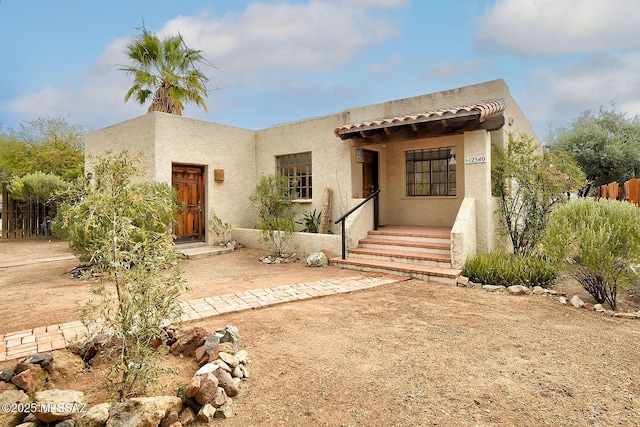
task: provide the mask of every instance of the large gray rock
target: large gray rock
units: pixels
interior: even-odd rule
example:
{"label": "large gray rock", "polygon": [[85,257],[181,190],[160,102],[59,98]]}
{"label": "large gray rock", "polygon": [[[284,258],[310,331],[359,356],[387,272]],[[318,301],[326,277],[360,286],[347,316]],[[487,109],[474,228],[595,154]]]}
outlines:
{"label": "large gray rock", "polygon": [[167,413],[173,410],[180,412],[182,408],[182,402],[180,398],[176,396],[160,396],[158,397],[150,397],[132,398],[119,403],[114,404],[111,408],[109,418],[105,427],[157,427]]}
{"label": "large gray rock", "polygon": [[16,372],[19,373],[27,369],[29,369],[29,365],[38,365],[43,368],[47,368],[53,359],[52,355],[48,353],[36,353],[22,359],[16,367]]}
{"label": "large gray rock", "polygon": [[43,412],[35,412],[36,418],[40,421],[49,423],[50,422],[65,420],[70,418],[75,415],[80,413],[84,408],[84,393],[74,390],[60,390],[54,389],[36,392],[34,396],[34,402],[39,410],[48,409]]}
{"label": "large gray rock", "polygon": [[[8,390],[0,393],[0,405],[9,404],[24,404],[30,401],[28,395],[21,390]],[[0,426],[14,426],[20,423],[23,417],[23,413],[11,411],[7,412],[0,410]]]}
{"label": "large gray rock", "polygon": [[315,267],[321,267],[328,266],[329,262],[326,256],[323,252],[319,252],[315,253],[312,253],[312,254],[308,256],[306,261],[308,266]]}
{"label": "large gray rock", "polygon": [[239,331],[237,327],[228,325],[224,327],[226,328],[219,329],[215,332],[222,335],[221,340],[220,338],[220,343],[227,343],[225,342],[231,343],[233,347],[233,351],[231,353],[236,354],[239,350],[241,340]]}
{"label": "large gray rock", "polygon": [[75,427],[104,427],[108,419],[110,406],[108,403],[102,403],[93,406],[83,413],[75,423]]}

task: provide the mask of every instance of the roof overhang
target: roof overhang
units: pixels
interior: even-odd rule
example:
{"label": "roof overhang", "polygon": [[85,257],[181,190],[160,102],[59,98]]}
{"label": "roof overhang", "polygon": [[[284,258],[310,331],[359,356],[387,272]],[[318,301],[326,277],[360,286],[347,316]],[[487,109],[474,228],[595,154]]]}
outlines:
{"label": "roof overhang", "polygon": [[343,125],[335,129],[334,134],[343,140],[351,140],[352,145],[366,145],[401,140],[405,140],[463,133],[469,131],[484,129],[490,131],[500,129],[505,123],[503,113],[506,107],[503,99],[496,99],[462,106],[373,120]]}

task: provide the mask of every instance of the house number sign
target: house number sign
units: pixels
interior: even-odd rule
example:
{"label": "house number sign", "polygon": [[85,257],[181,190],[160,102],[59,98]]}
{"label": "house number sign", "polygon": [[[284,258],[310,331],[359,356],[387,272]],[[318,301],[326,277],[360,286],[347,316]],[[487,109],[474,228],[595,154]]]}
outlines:
{"label": "house number sign", "polygon": [[476,157],[466,157],[464,158],[464,162],[465,164],[482,163],[486,163],[487,159],[486,156],[478,156]]}

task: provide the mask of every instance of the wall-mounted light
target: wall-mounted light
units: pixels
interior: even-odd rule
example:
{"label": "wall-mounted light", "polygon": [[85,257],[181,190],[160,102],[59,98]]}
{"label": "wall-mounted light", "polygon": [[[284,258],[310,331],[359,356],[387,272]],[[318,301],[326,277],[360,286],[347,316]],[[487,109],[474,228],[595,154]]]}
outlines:
{"label": "wall-mounted light", "polygon": [[362,148],[357,148],[356,151],[356,162],[359,163],[364,163],[364,153]]}
{"label": "wall-mounted light", "polygon": [[457,164],[456,157],[456,148],[454,147],[453,146],[450,150],[450,157],[448,163],[450,165],[455,165]]}

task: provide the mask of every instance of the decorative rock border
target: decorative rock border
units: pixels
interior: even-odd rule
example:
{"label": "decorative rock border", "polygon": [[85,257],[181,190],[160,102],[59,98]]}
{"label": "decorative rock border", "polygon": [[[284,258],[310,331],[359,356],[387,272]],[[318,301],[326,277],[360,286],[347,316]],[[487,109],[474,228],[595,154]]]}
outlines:
{"label": "decorative rock border", "polygon": [[514,285],[507,287],[500,285],[489,285],[477,284],[471,281],[466,276],[459,276],[455,286],[466,287],[479,287],[484,290],[490,292],[505,292],[511,295],[540,295],[550,297],[556,297],[559,303],[563,305],[570,305],[576,308],[602,313],[610,317],[614,317],[626,319],[640,319],[640,310],[637,312],[616,312],[612,310],[607,310],[603,308],[601,304],[595,304],[586,303],[580,299],[578,295],[574,295],[570,300],[567,300],[567,295],[563,293],[550,289],[543,288],[539,286],[535,286],[531,288],[519,285]]}

